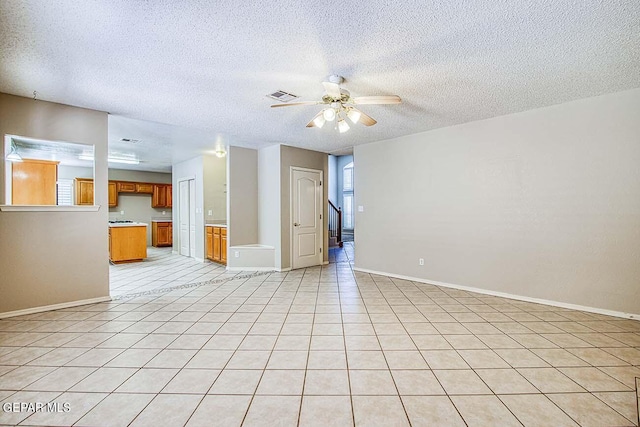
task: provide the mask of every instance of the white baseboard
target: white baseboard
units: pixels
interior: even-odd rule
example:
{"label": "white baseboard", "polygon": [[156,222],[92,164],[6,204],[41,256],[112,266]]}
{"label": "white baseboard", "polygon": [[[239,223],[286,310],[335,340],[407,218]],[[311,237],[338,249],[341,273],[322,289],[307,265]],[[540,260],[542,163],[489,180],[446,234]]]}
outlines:
{"label": "white baseboard", "polygon": [[623,318],[635,320],[640,320],[640,314],[628,313],[599,308],[585,306],[550,300],[517,295],[473,287],[454,284],[425,279],[385,272],[378,271],[356,267],[353,267],[355,271],[385,276],[422,283],[435,285],[449,288],[479,293],[494,296],[507,298],[521,301],[548,305],[563,308]]}
{"label": "white baseboard", "polygon": [[0,313],[0,319],[44,312],[85,305],[109,301],[112,301],[110,296],[105,297],[101,297],[56,304],[25,309],[8,312]]}
{"label": "white baseboard", "polygon": [[292,270],[291,266],[286,268],[275,268],[275,271],[280,272],[288,272]]}

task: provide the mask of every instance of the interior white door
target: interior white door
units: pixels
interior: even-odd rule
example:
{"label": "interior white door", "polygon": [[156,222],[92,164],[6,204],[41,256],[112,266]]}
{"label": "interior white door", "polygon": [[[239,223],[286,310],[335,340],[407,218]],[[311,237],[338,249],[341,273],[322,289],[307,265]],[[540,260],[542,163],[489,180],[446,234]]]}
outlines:
{"label": "interior white door", "polygon": [[302,268],[322,264],[322,249],[323,245],[322,232],[323,228],[322,213],[322,189],[321,185],[322,171],[292,169],[291,205],[292,209],[292,268]]}
{"label": "interior white door", "polygon": [[185,180],[179,182],[179,210],[178,214],[179,218],[179,234],[180,254],[186,256],[190,256],[190,204],[189,185],[189,181]]}
{"label": "interior white door", "polygon": [[188,180],[189,184],[189,224],[190,222],[189,231],[189,242],[190,256],[195,258],[196,252],[195,248],[196,244],[196,240],[195,236],[196,232],[196,225],[195,188],[195,180]]}

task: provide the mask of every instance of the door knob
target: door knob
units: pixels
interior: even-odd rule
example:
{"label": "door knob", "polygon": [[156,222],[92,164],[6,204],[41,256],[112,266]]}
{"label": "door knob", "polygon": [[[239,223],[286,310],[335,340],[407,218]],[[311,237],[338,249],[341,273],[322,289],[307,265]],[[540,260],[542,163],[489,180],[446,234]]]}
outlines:
{"label": "door knob", "polygon": [[296,227],[300,225],[299,223],[294,223],[295,228]]}

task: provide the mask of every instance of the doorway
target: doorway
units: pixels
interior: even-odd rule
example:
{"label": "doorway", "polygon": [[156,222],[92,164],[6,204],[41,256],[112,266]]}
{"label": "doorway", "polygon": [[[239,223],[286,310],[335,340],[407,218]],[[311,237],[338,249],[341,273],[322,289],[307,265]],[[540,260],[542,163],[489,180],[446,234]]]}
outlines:
{"label": "doorway", "polygon": [[179,205],[178,213],[179,231],[178,235],[179,245],[179,254],[185,256],[195,258],[195,231],[196,227],[195,222],[195,178],[189,178],[187,179],[182,179],[178,181],[178,193]]}
{"label": "doorway", "polygon": [[322,217],[323,207],[322,187],[321,185],[323,172],[319,170],[291,167],[291,210],[292,260],[291,264],[293,269],[321,265],[323,260],[322,250],[323,246],[323,221]]}

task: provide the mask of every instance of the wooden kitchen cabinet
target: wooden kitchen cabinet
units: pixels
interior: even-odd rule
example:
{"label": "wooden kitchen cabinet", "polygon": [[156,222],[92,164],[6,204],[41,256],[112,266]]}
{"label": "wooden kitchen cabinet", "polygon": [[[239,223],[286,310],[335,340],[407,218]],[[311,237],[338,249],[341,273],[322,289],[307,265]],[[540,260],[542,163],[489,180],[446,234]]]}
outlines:
{"label": "wooden kitchen cabinet", "polygon": [[154,185],[150,183],[136,183],[136,191],[137,193],[141,193],[152,194]]}
{"label": "wooden kitchen cabinet", "polygon": [[153,208],[168,208],[172,207],[172,186],[169,184],[153,184],[152,205]]}
{"label": "wooden kitchen cabinet", "polygon": [[93,179],[87,178],[75,178],[75,205],[94,205],[94,183]]}
{"label": "wooden kitchen cabinet", "polygon": [[108,203],[109,207],[116,207],[118,203],[117,183],[114,181],[109,181],[108,186]]}
{"label": "wooden kitchen cabinet", "polygon": [[118,193],[122,192],[131,193],[135,193],[136,191],[136,183],[132,182],[126,182],[118,181],[117,184],[117,191]]}
{"label": "wooden kitchen cabinet", "polygon": [[152,221],[152,246],[157,247],[165,247],[172,246],[172,221]]}
{"label": "wooden kitchen cabinet", "polygon": [[210,226],[206,226],[206,257],[212,261],[226,265],[227,261],[227,231],[226,227]]}
{"label": "wooden kitchen cabinet", "polygon": [[227,263],[227,229],[225,228],[221,228],[220,231],[221,231],[220,236],[220,262],[226,265]]}
{"label": "wooden kitchen cabinet", "polygon": [[206,231],[206,258],[208,259],[213,260],[213,227],[207,226],[205,227]]}
{"label": "wooden kitchen cabinet", "polygon": [[147,257],[147,248],[146,244],[147,240],[147,233],[145,224],[140,226],[109,227],[109,253],[111,262],[117,263],[141,261]]}
{"label": "wooden kitchen cabinet", "polygon": [[12,199],[11,203],[15,205],[57,205],[57,169],[59,161],[50,161],[30,159],[23,159],[23,162],[14,162],[11,164],[12,174]]}

